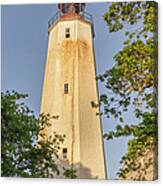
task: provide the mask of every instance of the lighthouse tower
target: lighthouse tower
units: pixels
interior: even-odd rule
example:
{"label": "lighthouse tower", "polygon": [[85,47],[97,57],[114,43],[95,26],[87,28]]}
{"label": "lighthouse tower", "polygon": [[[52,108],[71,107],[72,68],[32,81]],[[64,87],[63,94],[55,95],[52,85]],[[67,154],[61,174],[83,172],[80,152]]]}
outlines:
{"label": "lighthouse tower", "polygon": [[91,101],[98,102],[98,93],[96,81],[94,52],[93,47],[93,42],[94,34],[92,16],[85,12],[85,3],[63,3],[58,5],[58,11],[54,17],[49,22],[49,29],[48,27],[49,38],[47,55],[46,66],[42,96],[41,109],[41,113],[48,113],[53,116],[59,116],[59,119],[53,120],[52,126],[46,131],[47,135],[51,135],[54,131],[60,134],[65,134],[66,136],[64,141],[61,145],[58,153],[61,164],[68,165],[77,170],[77,178],[100,179],[106,179],[106,177],[102,133],[99,115],[96,114],[99,112],[98,108],[92,108]]}

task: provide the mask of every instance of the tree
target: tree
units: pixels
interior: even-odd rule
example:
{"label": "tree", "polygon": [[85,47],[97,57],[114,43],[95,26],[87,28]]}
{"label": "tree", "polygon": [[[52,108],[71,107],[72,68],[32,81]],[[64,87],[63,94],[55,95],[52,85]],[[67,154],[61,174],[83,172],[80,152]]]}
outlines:
{"label": "tree", "polygon": [[59,167],[60,165],[55,162],[58,157],[57,153],[61,143],[63,143],[65,136],[60,134],[55,133],[51,136],[47,138],[44,133],[45,127],[51,126],[51,120],[59,118],[56,116],[51,117],[48,113],[47,115],[43,114],[38,118],[35,117],[33,113],[21,100],[27,97],[27,95],[18,93],[14,91],[11,94],[8,90],[6,93],[1,93],[1,134],[2,132],[1,139],[2,143],[1,152],[1,172],[2,176],[6,177],[10,176],[11,177],[17,176],[18,177],[53,177],[59,174]]}
{"label": "tree", "polygon": [[[119,177],[121,178],[141,180],[146,179],[157,179],[157,4],[154,2],[115,2],[113,3],[109,3],[109,9],[104,15],[104,19],[109,29],[109,32],[117,32],[123,29],[127,24],[134,28],[125,32],[126,38],[123,49],[114,56],[115,63],[113,67],[97,77],[97,79],[104,83],[108,94],[105,93],[100,96],[100,102],[103,106],[103,110],[101,114],[103,114],[107,117],[113,116],[119,119],[119,125],[118,123],[114,131],[110,131],[103,136],[108,140],[115,137],[128,136],[130,135],[134,137],[128,143],[128,151],[122,158],[122,167],[118,173]],[[124,113],[130,109],[134,109],[134,116],[139,120],[139,124],[133,123],[126,123],[124,126]],[[140,159],[145,160],[145,155],[148,151],[154,154],[145,167],[145,163],[138,165],[140,163]],[[150,165],[154,166],[152,170],[154,174],[149,178],[145,171]],[[133,174],[129,176],[132,171]]]}

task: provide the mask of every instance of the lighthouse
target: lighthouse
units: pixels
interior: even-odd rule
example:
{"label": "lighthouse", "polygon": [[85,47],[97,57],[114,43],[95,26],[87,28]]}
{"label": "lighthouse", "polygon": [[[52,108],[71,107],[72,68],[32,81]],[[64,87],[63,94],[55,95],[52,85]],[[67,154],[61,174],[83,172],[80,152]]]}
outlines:
{"label": "lighthouse", "polygon": [[98,102],[98,90],[96,80],[96,73],[93,40],[95,36],[93,25],[93,20],[91,15],[85,11],[86,3],[60,3],[58,6],[58,12],[50,20],[48,24],[48,44],[46,64],[42,94],[41,106],[40,113],[48,113],[53,116],[59,116],[58,119],[53,120],[51,126],[46,131],[46,135],[48,136],[52,135],[54,131],[60,134],[65,134],[65,139],[58,152],[58,156],[61,164],[66,165],[76,170],[77,178],[92,179],[106,179],[105,161],[102,135],[102,131],[99,113],[99,108],[92,108],[92,102]]}

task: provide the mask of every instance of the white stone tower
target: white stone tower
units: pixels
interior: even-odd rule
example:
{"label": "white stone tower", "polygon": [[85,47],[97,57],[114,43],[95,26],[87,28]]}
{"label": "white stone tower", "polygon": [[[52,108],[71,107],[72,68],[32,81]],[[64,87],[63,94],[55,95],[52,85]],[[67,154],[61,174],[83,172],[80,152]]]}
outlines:
{"label": "white stone tower", "polygon": [[49,39],[45,75],[42,96],[41,113],[49,113],[50,115],[59,116],[58,120],[53,120],[53,124],[47,132],[47,135],[51,135],[55,131],[60,134],[65,134],[66,136],[65,140],[59,152],[61,163],[70,165],[75,169],[77,169],[77,178],[102,179],[106,179],[104,153],[100,117],[95,113],[99,112],[98,108],[92,108],[91,103],[93,101],[98,102],[98,92],[95,77],[95,64],[93,44],[93,39],[94,35],[92,17],[91,15],[85,12],[85,3],[63,3],[58,5],[59,12],[49,21]]}

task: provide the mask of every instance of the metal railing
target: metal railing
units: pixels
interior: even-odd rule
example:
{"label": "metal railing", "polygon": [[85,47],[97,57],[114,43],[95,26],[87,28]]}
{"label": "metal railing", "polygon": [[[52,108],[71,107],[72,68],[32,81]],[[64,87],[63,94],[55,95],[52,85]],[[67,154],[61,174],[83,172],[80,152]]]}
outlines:
{"label": "metal railing", "polygon": [[[81,16],[83,20],[90,22],[92,25],[93,27],[93,19],[92,15],[86,12],[78,12],[80,13],[76,14],[76,18],[80,16]],[[57,12],[56,13],[53,17],[52,16],[48,22],[48,29],[58,20],[64,16],[66,14],[60,15],[59,11]],[[75,14],[74,17],[75,19]]]}

